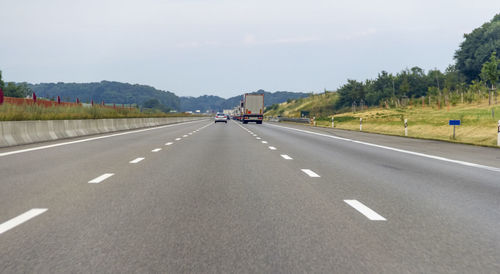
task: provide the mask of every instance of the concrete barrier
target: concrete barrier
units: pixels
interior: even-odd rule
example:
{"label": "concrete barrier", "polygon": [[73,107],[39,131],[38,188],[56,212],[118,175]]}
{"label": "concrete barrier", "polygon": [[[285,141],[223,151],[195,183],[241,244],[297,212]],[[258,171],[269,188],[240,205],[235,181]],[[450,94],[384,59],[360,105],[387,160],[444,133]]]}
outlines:
{"label": "concrete barrier", "polygon": [[205,117],[169,117],[167,118],[136,118],[118,119],[58,120],[34,121],[0,121],[0,147],[5,147],[35,143],[97,134],[150,127],[159,126],[169,124],[206,119]]}

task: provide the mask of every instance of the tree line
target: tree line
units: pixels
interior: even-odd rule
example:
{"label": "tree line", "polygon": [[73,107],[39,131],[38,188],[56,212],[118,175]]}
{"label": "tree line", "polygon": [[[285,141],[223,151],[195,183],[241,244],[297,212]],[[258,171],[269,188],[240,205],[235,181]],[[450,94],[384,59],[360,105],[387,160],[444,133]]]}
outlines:
{"label": "tree line", "polygon": [[108,103],[125,104],[133,104],[147,108],[153,108],[165,112],[174,109],[179,109],[180,105],[180,100],[175,94],[167,91],[158,90],[150,86],[107,81],[103,81],[96,83],[47,83],[35,84],[10,82],[6,83],[2,80],[1,70],[0,73],[0,87],[4,92],[4,96],[11,97],[24,98],[33,94],[33,91],[40,98],[45,98],[51,100],[55,100],[59,95],[62,101],[73,102],[78,98],[80,102],[89,103],[94,102],[98,104],[102,102]]}
{"label": "tree line", "polygon": [[4,96],[9,97],[13,97],[22,98],[32,94],[33,91],[31,89],[28,85],[28,83],[22,82],[24,83],[19,83],[9,82],[5,83],[2,79],[2,72],[0,69],[0,89],[4,92]]}
{"label": "tree line", "polygon": [[426,72],[421,68],[416,66],[409,69],[405,69],[395,75],[384,71],[380,72],[376,78],[363,81],[349,80],[337,90],[339,98],[336,104],[337,109],[365,106],[402,106],[412,99],[428,97],[427,102],[439,104],[448,103],[455,103],[460,100],[470,102],[478,99],[489,98],[490,104],[497,94],[496,87],[500,74],[500,61],[495,54],[500,51],[500,14],[497,14],[491,21],[484,24],[470,33],[464,35],[465,40],[461,43],[454,56],[456,63],[447,67],[444,73],[437,69]]}

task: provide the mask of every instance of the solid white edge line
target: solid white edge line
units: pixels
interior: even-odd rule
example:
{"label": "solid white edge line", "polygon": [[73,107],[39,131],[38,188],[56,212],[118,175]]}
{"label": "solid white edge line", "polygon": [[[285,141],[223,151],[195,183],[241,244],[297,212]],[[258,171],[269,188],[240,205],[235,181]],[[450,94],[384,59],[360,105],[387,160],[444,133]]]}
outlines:
{"label": "solid white edge line", "polygon": [[96,178],[95,178],[88,182],[89,183],[95,184],[100,183],[105,180],[114,175],[114,173],[106,173],[102,175]]}
{"label": "solid white edge line", "polygon": [[45,208],[34,208],[24,213],[5,222],[1,224],[0,225],[0,234],[1,234],[25,222],[47,211],[49,209]]}
{"label": "solid white edge line", "polygon": [[309,169],[302,169],[300,170],[308,175],[308,176],[313,177],[321,177],[318,174]]}
{"label": "solid white edge line", "polygon": [[161,129],[174,126],[182,125],[199,122],[200,121],[192,121],[190,122],[184,122],[156,127],[137,130],[107,135],[103,136],[95,137],[79,140],[66,142],[55,144],[37,147],[31,148],[0,153],[0,157],[8,156],[10,155],[22,153],[39,150],[68,145],[91,141],[108,138],[125,135],[148,131],[152,130]]}
{"label": "solid white edge line", "polygon": [[292,160],[294,159],[289,156],[285,154],[281,154],[281,157],[285,159],[286,160]]}
{"label": "solid white edge line", "polygon": [[345,204],[346,203],[371,220],[376,221],[386,221],[386,218],[385,218],[366,206],[360,202],[356,200],[344,200]]}
{"label": "solid white edge line", "polygon": [[129,163],[134,164],[138,163],[146,158],[142,157],[138,157],[140,158],[137,158],[129,162]]}
{"label": "solid white edge line", "polygon": [[329,135],[319,133],[310,131],[292,128],[282,126],[267,124],[268,126],[278,127],[290,130],[294,130],[297,131],[316,135],[330,138],[360,144],[373,147],[389,150],[416,156],[453,163],[465,166],[473,167],[487,170],[496,172],[500,172],[500,168],[493,167],[474,163],[451,159],[439,156],[432,155],[401,149],[380,145],[375,144],[361,141]]}

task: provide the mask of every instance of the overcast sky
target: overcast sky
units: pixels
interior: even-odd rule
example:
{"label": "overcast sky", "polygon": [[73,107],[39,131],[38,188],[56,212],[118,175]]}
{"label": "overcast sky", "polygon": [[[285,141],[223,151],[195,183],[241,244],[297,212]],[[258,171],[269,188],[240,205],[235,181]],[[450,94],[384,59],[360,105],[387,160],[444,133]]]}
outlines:
{"label": "overcast sky", "polygon": [[463,40],[463,36],[491,19],[500,9],[500,0],[419,0],[415,1],[395,0],[350,0],[342,1],[302,0],[176,0],[170,1],[148,0],[0,0],[0,67],[5,81],[28,82],[91,82],[107,80],[151,85],[159,89],[172,91],[180,96],[218,95],[225,98],[260,89],[311,92],[337,89],[349,79],[363,80],[376,77],[381,70],[396,73],[407,67],[418,66],[426,70],[435,68],[444,69],[453,62],[453,54]]}

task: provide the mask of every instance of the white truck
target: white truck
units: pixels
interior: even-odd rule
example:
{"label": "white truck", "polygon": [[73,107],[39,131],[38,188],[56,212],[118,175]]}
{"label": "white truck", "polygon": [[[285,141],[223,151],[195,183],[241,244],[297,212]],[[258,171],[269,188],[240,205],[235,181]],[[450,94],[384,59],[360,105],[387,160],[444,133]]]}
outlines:
{"label": "white truck", "polygon": [[255,122],[258,124],[262,124],[263,119],[264,105],[264,94],[244,94],[243,96],[242,107],[241,120],[245,125],[249,122]]}

